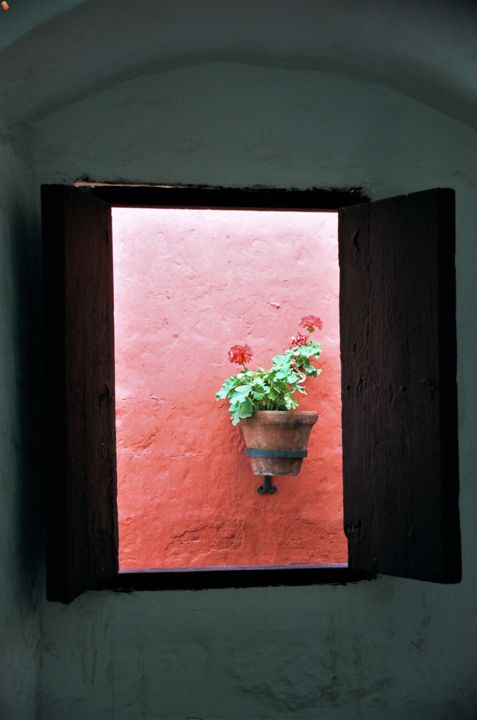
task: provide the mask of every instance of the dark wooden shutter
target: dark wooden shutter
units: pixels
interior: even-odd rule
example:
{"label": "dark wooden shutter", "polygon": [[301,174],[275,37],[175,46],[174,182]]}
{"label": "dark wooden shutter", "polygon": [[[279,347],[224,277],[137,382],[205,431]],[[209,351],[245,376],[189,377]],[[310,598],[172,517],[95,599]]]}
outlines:
{"label": "dark wooden shutter", "polygon": [[47,456],[48,520],[47,599],[68,602],[84,591],[101,585],[117,573],[118,563],[115,445],[113,288],[111,213],[109,204],[92,196],[88,190],[58,186],[42,186],[42,211],[44,258],[46,387],[45,402],[45,443]]}
{"label": "dark wooden shutter", "polygon": [[342,209],[339,216],[340,306],[342,370],[344,494],[344,522],[349,544],[349,563],[352,568],[411,578],[442,582],[458,582],[461,577],[461,562],[458,505],[458,478],[454,234],[455,215],[453,190],[438,189]]}

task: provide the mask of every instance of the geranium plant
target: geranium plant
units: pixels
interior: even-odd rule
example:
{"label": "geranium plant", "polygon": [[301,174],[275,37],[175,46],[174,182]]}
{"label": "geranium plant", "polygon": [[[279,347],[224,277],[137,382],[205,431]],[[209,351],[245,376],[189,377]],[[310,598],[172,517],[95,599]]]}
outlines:
{"label": "geranium plant", "polygon": [[228,352],[229,361],[242,367],[240,371],[226,379],[216,396],[217,400],[228,399],[232,422],[235,426],[241,419],[251,417],[256,411],[265,410],[289,411],[299,406],[294,393],[306,394],[304,383],[308,377],[315,377],[321,373],[321,369],[314,366],[312,361],[320,357],[321,345],[311,339],[311,333],[322,328],[322,320],[312,314],[302,318],[299,324],[306,332],[299,331],[292,338],[289,347],[281,354],[273,357],[271,369],[258,368],[254,371],[246,367],[254,355],[249,345],[233,345]]}

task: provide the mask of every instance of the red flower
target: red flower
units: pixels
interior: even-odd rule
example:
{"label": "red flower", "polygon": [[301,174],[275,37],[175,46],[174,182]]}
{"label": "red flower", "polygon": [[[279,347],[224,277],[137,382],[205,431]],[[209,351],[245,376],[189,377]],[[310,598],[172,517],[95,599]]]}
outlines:
{"label": "red flower", "polygon": [[299,323],[300,326],[307,329],[308,332],[312,332],[316,329],[322,329],[323,325],[322,321],[319,317],[312,315],[307,315],[302,318]]}
{"label": "red flower", "polygon": [[303,334],[305,333],[297,332],[292,338],[290,347],[298,347],[304,345],[308,342],[308,335]]}
{"label": "red flower", "polygon": [[228,357],[230,362],[235,364],[244,365],[252,359],[253,353],[248,343],[243,345],[234,345],[229,349],[228,353]]}

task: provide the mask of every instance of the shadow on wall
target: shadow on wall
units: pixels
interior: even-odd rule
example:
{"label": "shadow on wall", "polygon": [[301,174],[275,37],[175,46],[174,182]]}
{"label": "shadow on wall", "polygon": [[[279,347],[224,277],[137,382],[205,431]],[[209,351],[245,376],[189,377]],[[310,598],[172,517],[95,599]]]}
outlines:
{"label": "shadow on wall", "polygon": [[16,579],[22,586],[20,595],[29,609],[36,605],[35,591],[44,565],[44,492],[45,480],[44,445],[45,439],[41,431],[48,421],[48,398],[43,396],[42,349],[42,320],[40,240],[36,225],[29,221],[26,211],[17,197],[13,195],[12,223],[8,237],[11,264],[8,288],[12,303],[11,340],[12,356],[7,360],[11,369],[12,397],[15,406],[11,411],[10,446],[11,460],[16,466],[17,485],[11,492],[14,504],[13,516],[19,545],[9,548],[15,555]]}

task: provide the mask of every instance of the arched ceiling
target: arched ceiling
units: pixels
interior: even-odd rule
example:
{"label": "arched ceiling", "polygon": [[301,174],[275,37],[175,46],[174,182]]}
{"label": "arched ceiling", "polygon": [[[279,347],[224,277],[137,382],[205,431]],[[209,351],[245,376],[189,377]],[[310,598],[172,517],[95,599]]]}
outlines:
{"label": "arched ceiling", "polygon": [[234,61],[266,66],[314,69],[342,73],[390,87],[470,125],[477,126],[477,2],[469,0],[10,0],[11,10],[0,13],[0,56],[1,78],[0,97],[3,114],[9,124],[28,123],[99,89],[146,72],[201,62]]}

